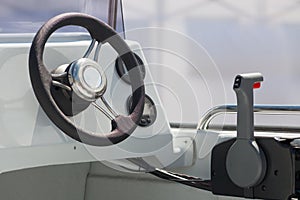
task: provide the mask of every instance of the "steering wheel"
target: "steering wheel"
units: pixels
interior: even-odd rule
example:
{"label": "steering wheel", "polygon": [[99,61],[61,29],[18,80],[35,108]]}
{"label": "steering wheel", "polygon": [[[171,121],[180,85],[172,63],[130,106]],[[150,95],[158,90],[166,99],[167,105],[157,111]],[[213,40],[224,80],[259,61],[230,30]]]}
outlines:
{"label": "steering wheel", "polygon": [[[89,145],[98,146],[106,146],[119,143],[126,139],[136,128],[142,116],[144,106],[145,90],[142,75],[138,66],[139,64],[134,54],[123,39],[109,26],[95,17],[81,13],[66,13],[57,16],[51,19],[43,25],[34,37],[30,51],[29,60],[29,69],[32,86],[39,103],[44,111],[53,123],[62,130],[65,134],[78,141]],[[132,106],[133,108],[128,116],[117,114],[103,97],[107,86],[107,81],[104,71],[98,63],[88,57],[94,46],[95,42],[99,42],[94,56],[98,58],[100,44],[109,43],[123,60],[129,75],[132,92]],[[71,25],[84,27],[90,34],[92,38],[92,43],[83,57],[67,65],[60,66],[51,72],[48,71],[43,60],[43,55],[46,42],[53,32],[60,28]],[[70,117],[76,115],[84,110],[91,104],[104,113],[112,121],[112,131],[108,133],[94,133],[76,126]],[[108,111],[96,103],[96,99],[101,99],[106,107]],[[95,76],[97,81],[90,81],[85,77],[90,75]]]}

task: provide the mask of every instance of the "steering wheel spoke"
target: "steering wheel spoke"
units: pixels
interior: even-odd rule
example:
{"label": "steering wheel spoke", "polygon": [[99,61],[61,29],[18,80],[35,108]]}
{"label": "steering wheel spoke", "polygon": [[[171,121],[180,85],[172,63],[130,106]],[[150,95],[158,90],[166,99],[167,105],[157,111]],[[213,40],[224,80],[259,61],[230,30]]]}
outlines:
{"label": "steering wheel spoke", "polygon": [[[88,48],[84,55],[83,54],[83,58],[88,58],[91,54],[95,46],[96,45],[96,50],[95,48],[93,60],[96,62],[98,62],[99,55],[102,44],[101,42],[97,41],[95,40],[97,39],[92,39],[91,43]],[[97,43],[97,46],[96,44]]]}
{"label": "steering wheel spoke", "polygon": [[97,62],[98,62],[100,51],[102,44],[103,43],[99,42],[98,43],[96,47],[96,49],[94,55],[94,61]]}
{"label": "steering wheel spoke", "polygon": [[88,48],[84,55],[83,54],[83,58],[88,58],[90,55],[95,45],[96,41],[96,39],[92,39],[91,43]]}
{"label": "steering wheel spoke", "polygon": [[115,118],[119,116],[119,115],[106,100],[103,95],[102,97],[100,97],[101,100],[106,107]]}
{"label": "steering wheel spoke", "polygon": [[65,73],[58,74],[52,73],[51,75],[52,79],[56,80],[60,80],[66,78],[68,74],[66,73],[68,72],[63,72]]}
{"label": "steering wheel spoke", "polygon": [[92,105],[106,116],[108,119],[113,120],[116,118],[116,117],[112,115],[112,114],[108,112],[103,108],[95,102],[92,102]]}
{"label": "steering wheel spoke", "polygon": [[101,112],[108,118],[111,120],[115,120],[118,116],[120,116],[110,105],[104,97],[103,95],[101,98],[100,96],[100,99],[105,107],[106,107],[106,109],[102,107],[98,104],[97,105],[96,101],[92,102],[92,105]]}
{"label": "steering wheel spoke", "polygon": [[68,86],[58,81],[52,80],[52,85],[57,86],[55,87],[59,87],[66,90],[70,92],[72,91],[71,87]]}

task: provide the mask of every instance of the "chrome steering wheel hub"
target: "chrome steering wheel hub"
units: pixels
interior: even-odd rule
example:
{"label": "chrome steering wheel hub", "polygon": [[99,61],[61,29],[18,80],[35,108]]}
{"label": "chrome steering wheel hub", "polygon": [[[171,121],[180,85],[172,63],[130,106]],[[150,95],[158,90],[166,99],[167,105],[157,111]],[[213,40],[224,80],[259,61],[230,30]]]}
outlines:
{"label": "chrome steering wheel hub", "polygon": [[68,71],[68,79],[71,87],[74,93],[83,99],[87,101],[92,102],[99,98],[100,97],[105,93],[107,86],[107,79],[105,74],[101,66],[96,62],[88,58],[81,58],[77,60],[70,64]]}

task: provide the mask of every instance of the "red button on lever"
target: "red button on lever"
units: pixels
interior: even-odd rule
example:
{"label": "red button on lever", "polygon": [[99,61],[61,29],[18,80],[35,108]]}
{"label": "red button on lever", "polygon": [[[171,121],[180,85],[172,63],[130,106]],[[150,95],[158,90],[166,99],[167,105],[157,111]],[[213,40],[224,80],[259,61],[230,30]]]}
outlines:
{"label": "red button on lever", "polygon": [[259,82],[257,82],[253,84],[253,89],[257,89],[261,87],[261,83]]}

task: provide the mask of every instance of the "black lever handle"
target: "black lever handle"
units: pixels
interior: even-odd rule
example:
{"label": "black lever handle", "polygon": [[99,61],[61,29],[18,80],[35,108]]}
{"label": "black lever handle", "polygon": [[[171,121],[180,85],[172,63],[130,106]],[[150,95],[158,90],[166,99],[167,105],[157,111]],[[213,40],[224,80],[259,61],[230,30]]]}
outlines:
{"label": "black lever handle", "polygon": [[263,152],[258,145],[255,140],[254,134],[253,99],[253,89],[260,87],[260,84],[263,80],[263,76],[259,73],[250,73],[246,74],[242,74],[238,75],[235,79],[233,88],[236,93],[237,99],[237,136],[236,140],[230,148],[227,154],[226,162],[226,166],[227,172],[229,176],[233,183],[240,187],[245,188],[249,188],[254,186],[260,183],[264,176],[266,171],[266,164],[265,157]]}
{"label": "black lever handle", "polygon": [[238,132],[237,138],[240,139],[244,139],[253,140],[254,138],[254,129],[253,106],[253,89],[258,87],[263,80],[263,78],[262,74],[258,73],[249,73],[247,74],[241,74],[236,76],[233,88],[236,93],[237,99],[237,134]]}

